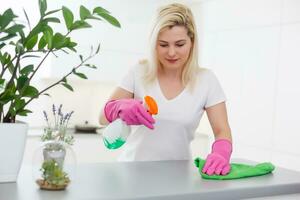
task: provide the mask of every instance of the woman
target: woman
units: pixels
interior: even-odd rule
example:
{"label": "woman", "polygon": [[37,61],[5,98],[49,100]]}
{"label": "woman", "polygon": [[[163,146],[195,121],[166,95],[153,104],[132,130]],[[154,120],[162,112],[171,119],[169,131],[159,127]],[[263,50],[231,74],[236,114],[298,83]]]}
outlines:
{"label": "woman", "polygon": [[[231,131],[228,123],[225,102],[225,96],[219,82],[211,71],[198,67],[198,53],[196,29],[194,19],[190,9],[184,5],[175,3],[160,8],[151,36],[151,47],[149,59],[140,63],[131,69],[113,93],[106,104],[100,117],[100,124],[108,124],[119,117],[129,125],[139,125],[129,136],[119,160],[124,161],[176,160],[191,159],[190,144],[194,137],[195,131],[205,110],[206,112],[215,136],[215,141],[212,146],[212,151],[207,157],[203,172],[209,175],[217,174],[222,175],[229,173],[230,169],[229,163],[232,150],[231,137]],[[147,112],[141,101],[145,95],[150,95],[157,101],[159,112],[155,119]]]}

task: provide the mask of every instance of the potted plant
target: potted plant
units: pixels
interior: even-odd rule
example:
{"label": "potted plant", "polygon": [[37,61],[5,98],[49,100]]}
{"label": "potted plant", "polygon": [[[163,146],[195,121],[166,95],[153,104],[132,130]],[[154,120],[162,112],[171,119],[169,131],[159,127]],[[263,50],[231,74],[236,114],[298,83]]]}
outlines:
{"label": "potted plant", "polygon": [[[80,18],[75,20],[72,11],[64,6],[62,8],[54,10],[47,10],[47,0],[38,0],[39,5],[40,19],[34,26],[31,25],[25,10],[24,15],[27,20],[27,24],[20,23],[12,9],[8,9],[4,12],[0,14],[0,138],[0,163],[6,163],[0,165],[0,182],[12,181],[16,181],[17,176],[20,166],[22,160],[27,130],[27,124],[16,122],[16,116],[25,116],[32,112],[27,108],[28,104],[41,95],[47,95],[47,91],[53,87],[61,85],[72,91],[72,87],[68,82],[69,76],[74,75],[87,80],[86,75],[78,70],[84,67],[96,68],[96,66],[87,62],[99,52],[100,44],[86,57],[78,54],[76,50],[77,44],[70,36],[71,33],[78,30],[92,27],[88,22],[91,20],[108,21],[113,26],[120,27],[118,20],[111,15],[110,12],[101,7],[96,7],[90,10],[83,6],[80,6]],[[57,81],[48,86],[43,89],[38,89],[31,83],[38,71],[44,66],[44,61],[50,54],[54,54],[59,51],[77,54],[79,58],[78,65],[74,66],[71,70]],[[54,23],[64,23],[67,30],[63,33],[54,31]],[[57,17],[60,12],[63,17]],[[28,64],[31,60],[33,64]]]}
{"label": "potted plant", "polygon": [[44,132],[40,139],[44,142],[42,147],[37,150],[39,150],[37,155],[42,155],[40,172],[42,172],[41,177],[36,178],[36,182],[41,189],[52,190],[61,190],[66,188],[70,182],[70,178],[67,172],[64,165],[66,156],[71,156],[69,151],[73,152],[70,146],[73,145],[74,139],[73,135],[67,132],[68,124],[71,117],[74,112],[72,111],[68,113],[64,114],[62,110],[62,105],[56,107],[53,103],[52,108],[52,117],[48,115],[46,111],[43,111],[45,120],[48,125],[44,128]]}

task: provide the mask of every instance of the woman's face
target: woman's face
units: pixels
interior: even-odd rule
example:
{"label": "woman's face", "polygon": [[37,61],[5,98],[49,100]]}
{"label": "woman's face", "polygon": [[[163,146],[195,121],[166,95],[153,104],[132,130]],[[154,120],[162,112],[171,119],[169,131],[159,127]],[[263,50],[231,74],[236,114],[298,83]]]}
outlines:
{"label": "woman's face", "polygon": [[190,37],[187,34],[187,30],[185,27],[181,26],[173,26],[172,28],[168,28],[160,32],[158,36],[156,47],[157,55],[158,59],[164,69],[182,69],[186,63],[188,59],[191,50],[192,44]]}

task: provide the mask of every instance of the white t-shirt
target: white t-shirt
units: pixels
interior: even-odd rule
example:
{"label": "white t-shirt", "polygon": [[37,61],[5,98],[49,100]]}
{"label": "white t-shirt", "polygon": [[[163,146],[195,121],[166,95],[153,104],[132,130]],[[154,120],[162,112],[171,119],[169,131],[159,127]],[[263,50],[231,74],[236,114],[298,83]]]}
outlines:
{"label": "white t-shirt", "polygon": [[158,106],[158,114],[153,116],[155,120],[154,129],[152,130],[142,125],[138,126],[132,126],[132,130],[123,147],[123,151],[118,160],[121,161],[143,161],[166,160],[184,160],[191,159],[190,143],[194,138],[195,131],[204,112],[205,108],[212,106],[225,101],[226,100],[225,95],[214,73],[207,69],[201,68],[196,86],[192,92],[187,87],[177,96],[170,100],[166,99],[161,90],[157,79],[149,87],[145,88],[142,81],[143,65],[137,65],[131,69],[118,86],[130,92],[134,93],[134,98],[143,100],[144,96],[148,95],[154,98]]}

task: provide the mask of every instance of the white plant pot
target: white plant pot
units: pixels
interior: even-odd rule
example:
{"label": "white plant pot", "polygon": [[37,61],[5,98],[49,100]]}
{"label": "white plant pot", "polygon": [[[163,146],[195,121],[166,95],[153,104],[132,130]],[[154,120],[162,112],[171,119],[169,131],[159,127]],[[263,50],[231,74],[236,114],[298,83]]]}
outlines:
{"label": "white plant pot", "polygon": [[17,122],[19,123],[0,123],[0,182],[16,182],[17,178],[22,162],[27,134],[28,126],[26,123]]}

